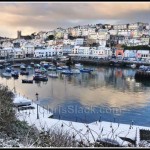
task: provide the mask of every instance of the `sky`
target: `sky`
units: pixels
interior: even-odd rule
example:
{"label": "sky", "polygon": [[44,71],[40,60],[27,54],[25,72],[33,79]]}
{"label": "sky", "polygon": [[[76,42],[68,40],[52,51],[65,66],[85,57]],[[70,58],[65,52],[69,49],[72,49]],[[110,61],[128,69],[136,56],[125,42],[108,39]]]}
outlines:
{"label": "sky", "polygon": [[150,23],[150,2],[93,2],[54,2],[8,2],[0,2],[0,36],[13,38],[17,38],[17,30],[21,30],[23,35],[31,34],[32,33],[42,31],[49,31],[55,29],[59,27],[65,28],[72,27],[78,25],[94,24],[101,23],[120,24],[124,23],[128,23],[141,22]]}

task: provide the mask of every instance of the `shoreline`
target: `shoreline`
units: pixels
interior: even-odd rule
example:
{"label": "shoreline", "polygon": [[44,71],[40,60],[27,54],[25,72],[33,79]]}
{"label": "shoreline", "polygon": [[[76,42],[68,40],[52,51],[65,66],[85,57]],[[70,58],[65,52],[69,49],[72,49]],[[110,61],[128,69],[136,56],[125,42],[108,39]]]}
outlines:
{"label": "shoreline", "polygon": [[[26,100],[31,101],[31,105],[35,107],[35,109],[33,110],[25,110],[17,111],[16,115],[18,120],[22,121],[26,121],[30,126],[35,125],[38,129],[39,130],[45,130],[54,129],[55,131],[55,128],[62,129],[65,131],[69,131],[73,134],[77,134],[76,138],[79,139],[82,137],[85,142],[88,139],[91,143],[95,141],[95,139],[104,139],[108,138],[116,141],[120,144],[118,145],[126,146],[130,143],[121,139],[120,137],[122,137],[130,139],[137,142],[137,146],[140,140],[140,130],[150,130],[150,127],[141,126],[135,125],[118,123],[103,121],[97,121],[90,123],[84,123],[76,122],[50,118],[53,114],[53,113],[40,106],[38,106],[39,107],[38,112],[39,110],[39,119],[37,119],[37,108],[37,103],[34,102],[19,95],[16,95],[15,99]],[[90,130],[89,134],[86,130]]]}

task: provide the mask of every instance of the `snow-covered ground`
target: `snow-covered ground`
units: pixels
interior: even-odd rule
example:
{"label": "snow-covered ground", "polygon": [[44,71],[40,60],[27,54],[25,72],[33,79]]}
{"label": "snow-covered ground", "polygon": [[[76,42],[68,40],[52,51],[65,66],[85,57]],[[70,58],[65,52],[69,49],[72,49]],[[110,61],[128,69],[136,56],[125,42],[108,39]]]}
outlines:
{"label": "snow-covered ground", "polygon": [[[76,139],[79,139],[86,142],[90,141],[91,143],[99,139],[100,140],[104,140],[109,139],[109,140],[119,144],[120,145],[124,146],[128,146],[128,142],[121,139],[121,137],[130,139],[134,141],[136,141],[137,147],[140,141],[139,133],[139,129],[143,129],[150,130],[150,127],[139,126],[126,124],[115,123],[103,121],[100,122],[98,121],[91,123],[87,124],[76,122],[62,120],[50,118],[53,114],[53,113],[41,107],[35,103],[34,104],[31,100],[31,105],[36,109],[17,111],[17,118],[22,121],[27,121],[29,125],[34,125],[40,130],[47,130],[49,129],[54,130],[57,128],[59,128],[65,131],[68,131],[74,135]],[[23,97],[18,95],[17,94],[14,100],[16,102],[22,101],[25,102],[26,100],[29,101],[29,100]],[[38,108],[38,113],[37,111]]]}

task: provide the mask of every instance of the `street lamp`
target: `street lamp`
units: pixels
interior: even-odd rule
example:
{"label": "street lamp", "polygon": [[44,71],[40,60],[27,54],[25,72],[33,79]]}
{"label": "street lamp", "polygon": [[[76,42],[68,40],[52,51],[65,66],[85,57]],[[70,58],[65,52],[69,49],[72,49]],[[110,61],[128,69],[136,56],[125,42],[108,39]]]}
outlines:
{"label": "street lamp", "polygon": [[37,119],[39,119],[38,108],[38,95],[40,94],[36,93],[35,96],[36,94],[37,102]]}

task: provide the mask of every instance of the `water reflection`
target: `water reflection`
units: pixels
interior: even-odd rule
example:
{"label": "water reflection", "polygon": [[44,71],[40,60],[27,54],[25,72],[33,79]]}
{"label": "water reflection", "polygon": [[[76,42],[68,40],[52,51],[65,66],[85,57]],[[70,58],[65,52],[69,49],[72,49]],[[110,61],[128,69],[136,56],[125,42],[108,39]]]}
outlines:
{"label": "water reflection", "polygon": [[[140,83],[135,81],[134,76],[136,70],[131,69],[111,68],[107,68],[100,67],[98,68],[94,68],[94,72],[90,74],[84,73],[71,76],[68,76],[60,74],[58,79],[53,79],[49,78],[48,82],[35,82],[32,84],[22,84],[22,79],[32,79],[33,74],[34,70],[30,70],[30,76],[19,76],[19,80],[14,80],[13,78],[7,79],[0,76],[0,83],[8,86],[11,90],[15,90],[19,93],[33,100],[36,100],[35,95],[36,92],[39,93],[40,104],[55,111],[56,119],[58,116],[58,114],[64,115],[64,119],[74,120],[77,116],[81,118],[85,118],[86,113],[71,113],[67,112],[66,114],[61,114],[62,112],[57,110],[59,107],[64,108],[68,108],[68,106],[76,107],[80,108],[89,109],[91,106],[97,113],[96,114],[88,113],[86,120],[90,122],[98,119],[102,114],[104,120],[110,121],[114,116],[118,116],[119,120],[123,122],[129,123],[129,120],[135,119],[138,125],[139,123],[140,125],[139,118],[143,119],[141,123],[145,123],[149,122],[148,117],[146,119],[145,117],[149,111],[150,106],[149,101],[150,101],[149,97],[150,83]],[[119,114],[110,113],[102,112],[98,112],[96,111],[100,109],[107,108],[108,110],[112,110],[112,108],[116,108],[119,110],[121,110]],[[2,75],[3,70],[1,70]]]}

